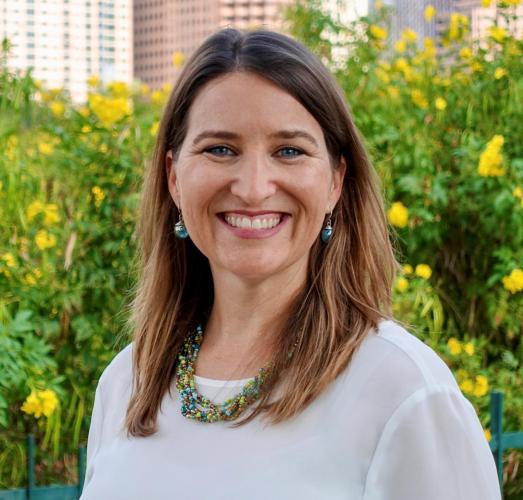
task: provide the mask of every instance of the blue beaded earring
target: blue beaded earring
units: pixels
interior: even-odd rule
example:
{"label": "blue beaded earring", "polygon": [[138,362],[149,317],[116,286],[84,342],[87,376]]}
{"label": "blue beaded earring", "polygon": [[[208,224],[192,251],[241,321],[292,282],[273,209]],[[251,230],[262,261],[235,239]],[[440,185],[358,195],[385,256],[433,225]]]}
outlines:
{"label": "blue beaded earring", "polygon": [[321,234],[321,239],[324,243],[328,243],[332,236],[333,231],[331,223],[332,210],[328,216],[325,227],[322,229]]}
{"label": "blue beaded earring", "polygon": [[189,235],[183,220],[181,209],[179,209],[179,219],[174,228],[176,237],[180,238],[181,239],[186,239]]}

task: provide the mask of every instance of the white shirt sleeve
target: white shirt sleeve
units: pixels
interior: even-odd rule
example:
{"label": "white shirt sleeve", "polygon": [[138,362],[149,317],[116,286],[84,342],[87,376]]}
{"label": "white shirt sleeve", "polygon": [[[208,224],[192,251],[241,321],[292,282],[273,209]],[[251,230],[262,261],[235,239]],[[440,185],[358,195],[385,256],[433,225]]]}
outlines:
{"label": "white shirt sleeve", "polygon": [[501,500],[501,494],[494,459],[473,405],[458,391],[450,386],[440,385],[425,387],[413,393],[395,410],[385,426],[376,449],[368,472],[363,500]]}
{"label": "white shirt sleeve", "polygon": [[84,490],[91,479],[93,474],[93,459],[100,445],[103,423],[103,414],[104,416],[102,397],[102,391],[100,382],[99,382],[96,389],[88,436],[87,447],[87,459],[86,472],[83,490]]}

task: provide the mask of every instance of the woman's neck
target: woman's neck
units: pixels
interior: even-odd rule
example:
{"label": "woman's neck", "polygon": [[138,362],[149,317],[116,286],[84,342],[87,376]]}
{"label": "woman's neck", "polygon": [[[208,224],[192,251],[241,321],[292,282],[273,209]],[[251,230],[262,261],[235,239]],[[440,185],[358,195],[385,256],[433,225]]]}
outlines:
{"label": "woman's neck", "polygon": [[213,269],[214,293],[214,302],[210,317],[204,328],[204,338],[196,366],[196,373],[204,377],[222,379],[233,379],[249,377],[255,375],[259,369],[270,361],[274,352],[274,334],[289,304],[303,285],[306,277],[306,270],[302,267],[294,267],[257,282],[242,279],[229,273]]}

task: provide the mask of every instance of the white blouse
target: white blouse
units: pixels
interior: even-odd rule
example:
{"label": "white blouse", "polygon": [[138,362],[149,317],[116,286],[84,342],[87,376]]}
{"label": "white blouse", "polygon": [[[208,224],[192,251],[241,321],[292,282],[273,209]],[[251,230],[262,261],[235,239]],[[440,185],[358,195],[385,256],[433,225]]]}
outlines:
{"label": "white blouse", "polygon": [[[234,500],[499,500],[501,496],[494,460],[475,410],[461,392],[449,368],[433,350],[393,320],[380,321],[378,331],[371,330],[345,370],[321,395],[296,417],[275,426],[269,425],[258,418],[234,430],[227,422],[201,423],[181,416],[177,389],[172,381],[172,398],[165,394],[158,416],[158,433],[146,438],[127,438],[122,427],[131,390],[132,360],[132,343],[120,352],[103,372],[97,387],[88,440],[86,478],[81,500],[155,500],[159,499]],[[235,394],[248,379],[228,382],[197,377],[198,391],[217,403]]]}

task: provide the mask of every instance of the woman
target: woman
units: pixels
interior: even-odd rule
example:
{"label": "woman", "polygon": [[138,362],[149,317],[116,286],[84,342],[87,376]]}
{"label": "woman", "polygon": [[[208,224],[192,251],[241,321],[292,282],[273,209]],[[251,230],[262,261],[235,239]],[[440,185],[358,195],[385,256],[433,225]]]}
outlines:
{"label": "woman", "polygon": [[88,467],[82,499],[243,499],[488,500],[501,498],[494,462],[473,407],[462,395],[449,369],[433,351],[393,320],[390,313],[391,285],[398,268],[388,234],[379,184],[340,91],[325,66],[306,49],[288,37],[265,30],[245,32],[227,28],[209,37],[190,59],[177,82],[163,116],[152,164],[146,175],[138,230],[143,268],[131,318],[135,339],[107,366],[98,383],[88,441]]}

